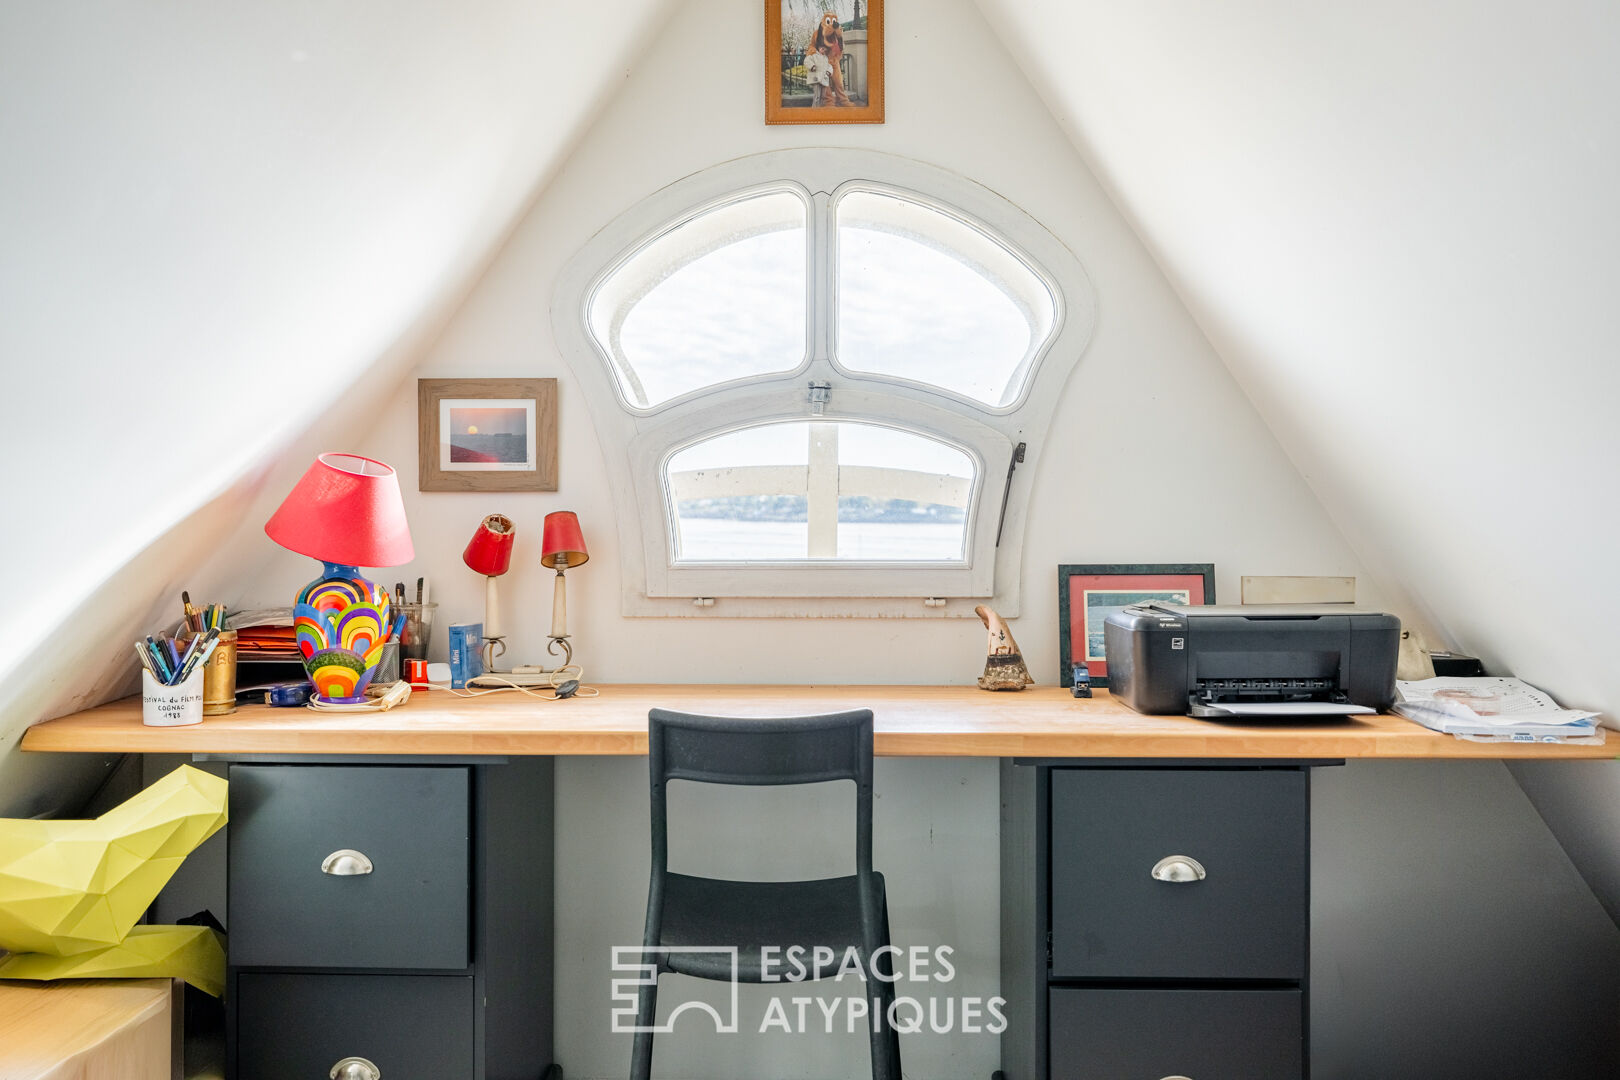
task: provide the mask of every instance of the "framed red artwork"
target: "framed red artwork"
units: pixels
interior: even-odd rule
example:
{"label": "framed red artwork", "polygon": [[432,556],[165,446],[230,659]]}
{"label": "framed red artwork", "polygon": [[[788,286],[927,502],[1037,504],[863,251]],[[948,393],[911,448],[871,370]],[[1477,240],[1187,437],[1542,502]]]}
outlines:
{"label": "framed red artwork", "polygon": [[1079,660],[1086,661],[1092,686],[1108,686],[1104,631],[1106,616],[1129,605],[1155,601],[1167,601],[1196,607],[1215,603],[1214,564],[1083,564],[1059,566],[1060,682],[1065,688],[1073,685],[1072,663]]}

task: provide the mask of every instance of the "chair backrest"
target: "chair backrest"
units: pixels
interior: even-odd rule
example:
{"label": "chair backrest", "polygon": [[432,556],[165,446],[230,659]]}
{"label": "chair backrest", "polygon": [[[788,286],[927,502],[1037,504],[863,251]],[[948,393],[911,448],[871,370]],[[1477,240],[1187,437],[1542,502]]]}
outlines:
{"label": "chair backrest", "polygon": [[792,718],[737,718],[704,716],[654,709],[649,713],[649,767],[654,871],[666,871],[668,818],[665,785],[674,779],[716,784],[762,786],[805,784],[848,779],[856,784],[856,873],[867,876],[871,871],[873,715],[870,710]]}

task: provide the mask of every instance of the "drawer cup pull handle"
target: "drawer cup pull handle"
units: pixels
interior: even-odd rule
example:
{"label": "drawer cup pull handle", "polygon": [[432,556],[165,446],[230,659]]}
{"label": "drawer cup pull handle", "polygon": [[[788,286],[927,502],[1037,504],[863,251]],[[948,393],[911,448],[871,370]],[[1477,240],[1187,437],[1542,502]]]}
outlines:
{"label": "drawer cup pull handle", "polygon": [[[1171,883],[1192,883],[1206,879],[1207,874],[1204,867],[1197,860],[1185,855],[1171,855],[1159,860],[1152,869],[1151,876],[1156,880]],[[1178,1080],[1174,1076],[1164,1080]]]}
{"label": "drawer cup pull handle", "polygon": [[331,1080],[381,1080],[381,1072],[374,1063],[362,1057],[347,1057],[337,1062],[330,1071]]}
{"label": "drawer cup pull handle", "polygon": [[[335,876],[353,876],[371,874],[375,868],[372,861],[361,852],[351,849],[341,849],[328,855],[321,864],[322,873]],[[351,1058],[344,1061],[364,1061],[364,1059]],[[339,1076],[334,1070],[333,1077]],[[369,1062],[365,1062],[368,1067],[372,1067]],[[366,1074],[353,1074],[358,1077]]]}

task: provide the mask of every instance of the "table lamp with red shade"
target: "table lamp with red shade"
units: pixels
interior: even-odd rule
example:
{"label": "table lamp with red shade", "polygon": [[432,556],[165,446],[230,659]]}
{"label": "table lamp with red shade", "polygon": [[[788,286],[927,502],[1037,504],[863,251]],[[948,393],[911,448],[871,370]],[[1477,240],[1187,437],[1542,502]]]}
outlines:
{"label": "table lamp with red shade", "polygon": [[299,592],[294,607],[295,637],[317,696],[326,702],[362,703],[395,619],[387,590],[361,576],[360,566],[394,566],[413,560],[414,550],[395,470],[383,463],[351,453],[321,453],[264,526],[268,536],[283,547],[323,562],[323,573]]}
{"label": "table lamp with red shade", "polygon": [[544,518],[541,561],[544,567],[556,569],[552,624],[549,636],[548,652],[556,656],[558,646],[562,647],[565,667],[572,664],[572,650],[566,625],[566,599],[565,570],[585,563],[589,557],[577,516],[573,511],[554,511]]}
{"label": "table lamp with red shade", "polygon": [[499,578],[509,570],[516,536],[516,527],[510,519],[501,514],[492,514],[484,518],[463,552],[463,563],[486,578],[483,630],[483,671],[491,673],[499,672],[494,661],[505,653],[504,624],[501,617],[497,583]]}

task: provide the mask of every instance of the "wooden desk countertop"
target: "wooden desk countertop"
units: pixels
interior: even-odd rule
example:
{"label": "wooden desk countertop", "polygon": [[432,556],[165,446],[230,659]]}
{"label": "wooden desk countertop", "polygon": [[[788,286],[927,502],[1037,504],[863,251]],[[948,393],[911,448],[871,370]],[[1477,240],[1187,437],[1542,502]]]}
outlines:
{"label": "wooden desk countertop", "polygon": [[641,755],[647,752],[646,719],[650,707],[738,716],[803,715],[866,707],[875,713],[875,749],[879,755],[995,757],[1305,759],[1370,758],[1415,759],[1606,759],[1620,756],[1620,744],[1594,746],[1471,742],[1436,733],[1398,716],[1384,715],[1310,722],[1216,722],[1180,716],[1142,716],[1101,691],[1093,699],[1076,699],[1059,687],[1035,687],[1019,692],[987,692],[959,686],[606,685],[598,697],[545,702],[510,692],[465,699],[441,690],[417,692],[405,706],[376,715],[250,706],[188,727],[144,727],[138,698],[125,699],[31,727],[21,743],[29,751],[315,755]]}
{"label": "wooden desk countertop", "polygon": [[104,979],[49,982],[0,981],[0,1080],[82,1080],[86,1077],[114,1078],[123,1077],[181,1076],[178,1058],[182,984],[170,979]]}

